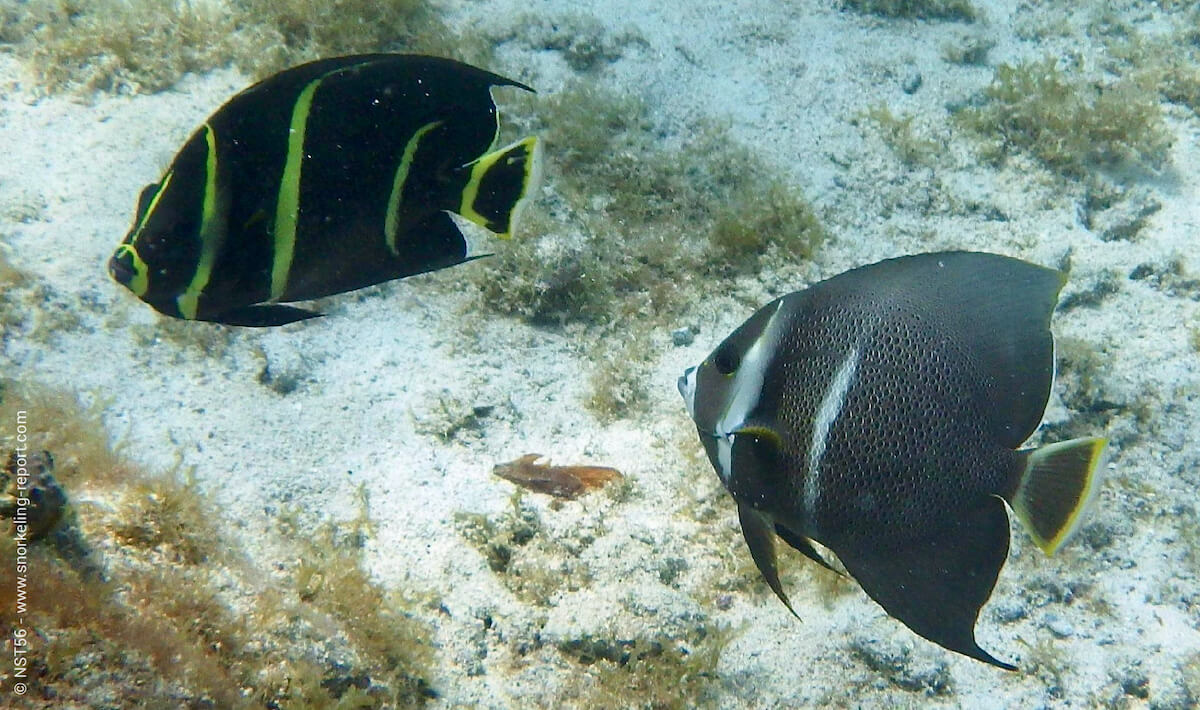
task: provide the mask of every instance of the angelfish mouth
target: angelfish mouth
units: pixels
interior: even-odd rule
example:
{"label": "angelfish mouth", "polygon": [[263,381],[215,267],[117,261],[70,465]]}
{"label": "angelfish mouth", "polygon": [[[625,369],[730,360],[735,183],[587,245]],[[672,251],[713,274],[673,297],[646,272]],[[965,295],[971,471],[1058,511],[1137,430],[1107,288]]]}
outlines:
{"label": "angelfish mouth", "polygon": [[124,284],[130,283],[135,275],[132,265],[125,260],[121,259],[122,252],[118,252],[108,261],[108,270],[111,276],[118,282]]}

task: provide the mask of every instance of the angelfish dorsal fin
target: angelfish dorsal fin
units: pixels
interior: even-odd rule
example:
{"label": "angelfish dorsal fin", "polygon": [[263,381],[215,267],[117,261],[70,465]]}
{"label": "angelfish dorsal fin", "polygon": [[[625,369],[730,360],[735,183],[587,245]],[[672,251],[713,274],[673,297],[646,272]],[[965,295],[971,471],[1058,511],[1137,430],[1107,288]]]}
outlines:
{"label": "angelfish dorsal fin", "polygon": [[738,508],[740,522],[744,538],[750,550],[753,560],[767,584],[793,615],[799,619],[782,587],[778,574],[773,527],[765,515],[745,504],[739,503]]}
{"label": "angelfish dorsal fin", "polygon": [[1048,399],[1053,377],[1053,342],[1048,324],[1067,275],[1059,271],[996,254],[965,252],[941,252],[900,257],[846,273],[846,286],[871,289],[877,298],[888,297],[905,303],[934,320],[938,328],[969,348],[976,363],[989,406],[989,424],[1002,445],[1016,449],[1038,426]]}

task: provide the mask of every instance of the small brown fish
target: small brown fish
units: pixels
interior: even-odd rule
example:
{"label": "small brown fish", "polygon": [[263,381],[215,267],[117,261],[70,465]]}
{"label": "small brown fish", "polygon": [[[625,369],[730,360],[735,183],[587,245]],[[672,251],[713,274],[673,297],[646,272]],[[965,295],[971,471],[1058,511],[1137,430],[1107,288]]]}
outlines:
{"label": "small brown fish", "polygon": [[581,465],[567,466],[551,466],[548,459],[544,463],[536,463],[543,456],[531,453],[523,456],[513,461],[496,465],[493,469],[494,474],[532,491],[549,494],[559,498],[571,500],[590,489],[598,488],[608,481],[622,478],[622,473],[611,467]]}

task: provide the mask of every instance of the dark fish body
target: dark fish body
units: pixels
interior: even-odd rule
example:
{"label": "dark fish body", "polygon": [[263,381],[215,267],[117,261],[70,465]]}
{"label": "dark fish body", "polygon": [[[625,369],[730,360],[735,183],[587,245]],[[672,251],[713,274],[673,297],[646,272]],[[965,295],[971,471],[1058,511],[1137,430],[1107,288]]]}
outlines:
{"label": "dark fish body", "polygon": [[1097,486],[1104,439],[1080,439],[1031,450],[1018,449],[1040,423],[1053,381],[1053,344],[1049,323],[1065,274],[991,253],[946,252],[898,258],[855,269],[767,304],[728,337],[702,364],[685,372],[679,384],[712,463],[737,504],[745,538],[766,581],[790,609],[775,567],[775,536],[828,567],[812,540],[831,550],[873,599],[915,632],[951,650],[1009,669],[975,643],[974,624],[1008,554],[1009,532],[1006,500],[1047,554],[1056,551],[1078,526]]}
{"label": "dark fish body", "polygon": [[448,213],[453,212],[507,238],[518,209],[536,179],[537,141],[531,137],[492,152],[498,131],[498,114],[490,92],[492,86],[528,87],[489,72],[450,60],[419,56],[377,54],[324,59],[286,70],[243,90],[214,113],[186,142],[161,180],[143,190],[132,229],[110,260],[109,273],[149,304],[168,316],[246,325],[277,325],[317,314],[276,304],[322,297],[461,263],[469,258],[466,240]]}

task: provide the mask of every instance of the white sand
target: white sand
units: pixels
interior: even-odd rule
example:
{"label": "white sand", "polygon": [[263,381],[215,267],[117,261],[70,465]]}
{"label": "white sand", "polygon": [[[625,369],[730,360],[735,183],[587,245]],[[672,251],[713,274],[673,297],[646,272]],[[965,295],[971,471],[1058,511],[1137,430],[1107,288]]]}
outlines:
{"label": "white sand", "polygon": [[[1200,652],[1200,587],[1180,524],[1197,525],[1175,506],[1197,504],[1200,378],[1189,329],[1200,327],[1195,291],[1173,294],[1127,277],[1136,265],[1178,259],[1194,275],[1200,208],[1200,118],[1177,106],[1167,110],[1176,141],[1165,173],[1139,180],[1163,204],[1134,241],[1103,242],[1077,219],[1082,188],[1062,189],[1031,161],[1001,169],[980,165],[960,147],[938,172],[903,167],[879,138],[849,121],[880,102],[945,136],[946,102],[964,100],[991,82],[992,68],[951,65],[940,58],[942,43],[972,32],[995,38],[990,64],[1078,51],[1086,65],[1096,59],[1073,38],[1042,46],[1016,37],[1009,24],[1032,16],[1022,3],[990,3],[987,24],[885,21],[800,2],[494,2],[449,2],[460,26],[495,32],[519,12],[592,14],[641,36],[594,80],[648,98],[672,140],[687,142],[686,125],[703,116],[729,119],[734,134],[779,167],[821,209],[834,236],[811,265],[738,287],[762,298],[882,257],[947,248],[989,249],[1054,266],[1071,249],[1073,272],[1065,295],[1090,287],[1105,270],[1114,271],[1120,289],[1099,303],[1055,315],[1054,331],[1092,344],[1103,364],[1093,389],[1117,406],[1109,430],[1118,443],[1110,475],[1137,481],[1137,489],[1110,482],[1101,493],[1097,517],[1122,533],[1100,552],[1078,543],[1049,561],[1015,531],[1012,558],[978,627],[981,644],[1001,658],[1028,662],[1033,648],[1053,637],[1047,615],[1069,624],[1072,635],[1052,642],[1062,673],[1057,690],[1047,687],[1047,673],[1003,673],[922,642],[857,590],[825,606],[794,569],[784,577],[803,623],[797,623],[770,594],[734,592],[727,611],[713,605],[709,585],[720,563],[711,545],[737,543],[723,557],[744,559],[732,502],[720,492],[674,387],[677,373],[702,357],[751,311],[724,297],[697,304],[692,317],[701,332],[692,346],[674,348],[665,330],[644,345],[654,352],[651,411],[635,420],[601,425],[582,407],[592,366],[578,330],[546,330],[495,317],[480,321],[455,286],[472,265],[326,301],[331,316],[299,327],[238,333],[221,359],[167,342],[138,343],[160,317],[107,278],[103,264],[129,225],[139,188],[157,178],[185,136],[246,79],[228,70],[186,79],[170,92],[84,104],[65,98],[31,99],[21,66],[0,55],[0,238],[13,263],[47,281],[82,324],[44,342],[10,341],[4,371],[110,401],[104,419],[134,457],[165,469],[181,454],[208,494],[244,529],[249,553],[282,505],[341,520],[353,516],[356,486],[365,485],[379,533],[370,543],[372,570],[384,584],[440,593],[448,614],[431,614],[440,644],[436,706],[529,707],[579,668],[552,647],[558,639],[668,635],[684,639],[698,628],[738,628],[720,661],[721,707],[780,707],[821,702],[879,708],[934,703],[972,707],[1089,706],[1099,701],[1147,703],[1122,693],[1121,682],[1140,673],[1150,679],[1150,701],[1186,703],[1175,664]],[[542,496],[527,496],[554,537],[577,542],[583,529],[597,537],[578,552],[593,581],[538,608],[509,593],[452,522],[456,512],[505,511],[513,485],[490,476],[491,465],[531,452],[618,467],[636,485],[631,499],[617,504],[599,495],[552,510]],[[897,653],[910,649],[909,670],[946,665],[954,693],[932,698],[897,688],[854,656],[848,644],[872,639]],[[512,41],[500,47],[496,69],[552,93],[571,73],[559,54]],[[495,407],[480,428],[444,442],[427,432],[441,401],[458,413],[480,404]],[[274,372],[303,371],[297,391],[282,397],[256,381],[265,360]],[[1045,582],[1080,585],[1082,601],[1044,603]],[[1152,4],[1123,9],[1124,18],[1147,28],[1160,20]],[[547,646],[519,660],[507,641],[537,634]],[[681,558],[689,565],[670,586],[659,580],[666,558]],[[1027,617],[1001,624],[990,608],[1024,606]],[[1062,423],[1070,414],[1055,397],[1046,419]],[[1113,617],[1099,615],[1086,599],[1110,603]],[[901,85],[916,72],[923,82],[911,96]],[[492,615],[496,627],[484,638],[479,620]],[[694,511],[708,507],[715,522],[698,523]],[[1083,10],[1069,19],[1078,27],[1093,14]],[[950,207],[972,201],[984,206],[974,211]],[[984,218],[992,206],[1007,220]]]}

